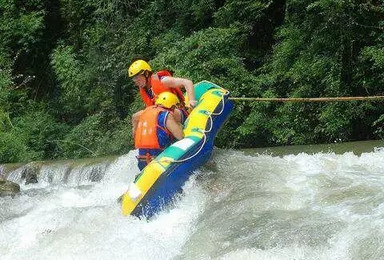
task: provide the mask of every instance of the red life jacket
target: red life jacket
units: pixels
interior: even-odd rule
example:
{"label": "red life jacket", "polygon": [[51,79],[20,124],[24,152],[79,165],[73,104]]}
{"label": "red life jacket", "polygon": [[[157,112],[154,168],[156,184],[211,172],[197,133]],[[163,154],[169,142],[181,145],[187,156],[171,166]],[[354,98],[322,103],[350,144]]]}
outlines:
{"label": "red life jacket", "polygon": [[180,88],[171,88],[167,87],[161,82],[160,78],[166,76],[172,76],[172,75],[169,71],[165,70],[156,73],[150,78],[150,82],[152,93],[153,91],[154,96],[153,98],[146,92],[144,88],[140,88],[140,94],[143,100],[147,107],[155,104],[156,95],[157,96],[161,93],[166,91],[174,93],[179,99],[181,103],[183,103],[185,99],[183,94]]}
{"label": "red life jacket", "polygon": [[165,128],[159,126],[157,121],[160,112],[165,111],[169,111],[164,108],[154,105],[155,106],[150,106],[146,108],[140,116],[138,125],[136,129],[135,136],[135,147],[138,149],[163,149],[159,144],[157,133],[157,129],[160,128],[164,131],[169,135],[172,134]]}

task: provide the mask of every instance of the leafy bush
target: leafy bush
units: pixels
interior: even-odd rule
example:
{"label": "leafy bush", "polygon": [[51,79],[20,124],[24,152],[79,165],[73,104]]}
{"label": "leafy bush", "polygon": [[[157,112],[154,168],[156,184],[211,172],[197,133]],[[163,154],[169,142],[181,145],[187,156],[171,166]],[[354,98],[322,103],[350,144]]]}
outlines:
{"label": "leafy bush", "polygon": [[[130,118],[132,114],[143,107],[137,89],[127,75],[127,68],[133,58],[146,57],[155,69],[169,68],[175,71],[175,76],[190,78],[194,82],[209,80],[231,91],[232,96],[257,97],[322,97],[383,95],[384,69],[382,19],[383,7],[381,2],[342,1],[334,0],[300,1],[202,0],[173,1],[73,0],[45,1],[39,0],[15,1],[0,2],[0,131],[1,144],[0,161],[6,161],[93,156],[126,152],[133,147]],[[369,102],[308,104],[292,104],[236,102],[235,110],[219,135],[216,144],[225,147],[253,147],[269,145],[299,144],[383,138],[382,126],[384,109],[381,103]]]}
{"label": "leafy bush", "polygon": [[33,110],[20,117],[13,118],[13,122],[15,131],[25,143],[29,151],[33,152],[35,158],[39,159],[50,158],[54,158],[61,157],[57,147],[56,141],[62,139],[65,133],[69,130],[69,126],[65,124],[57,122],[50,114],[43,110],[39,109],[40,110]]}
{"label": "leafy bush", "polygon": [[29,152],[25,140],[21,137],[15,132],[0,132],[0,163],[6,163],[19,162],[36,159],[38,157],[33,152]]}

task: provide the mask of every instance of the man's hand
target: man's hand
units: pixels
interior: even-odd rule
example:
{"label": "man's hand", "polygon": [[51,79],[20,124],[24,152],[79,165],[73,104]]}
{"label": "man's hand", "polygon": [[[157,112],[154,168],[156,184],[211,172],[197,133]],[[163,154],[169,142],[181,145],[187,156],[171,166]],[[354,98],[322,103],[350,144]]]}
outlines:
{"label": "man's hand", "polygon": [[189,100],[189,107],[193,108],[196,107],[197,103],[197,101],[195,100]]}

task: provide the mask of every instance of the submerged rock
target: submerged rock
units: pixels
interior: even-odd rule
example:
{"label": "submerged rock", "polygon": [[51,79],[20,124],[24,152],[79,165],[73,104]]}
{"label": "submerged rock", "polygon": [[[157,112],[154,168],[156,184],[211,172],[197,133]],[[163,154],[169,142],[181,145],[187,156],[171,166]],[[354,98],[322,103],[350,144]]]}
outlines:
{"label": "submerged rock", "polygon": [[27,165],[26,165],[22,173],[22,178],[26,179],[25,180],[25,183],[26,185],[31,184],[38,183],[38,176],[40,169],[41,166],[39,164],[35,163],[31,163]]}
{"label": "submerged rock", "polygon": [[9,196],[13,196],[20,192],[20,186],[17,184],[10,181],[6,180],[0,178],[0,197]]}

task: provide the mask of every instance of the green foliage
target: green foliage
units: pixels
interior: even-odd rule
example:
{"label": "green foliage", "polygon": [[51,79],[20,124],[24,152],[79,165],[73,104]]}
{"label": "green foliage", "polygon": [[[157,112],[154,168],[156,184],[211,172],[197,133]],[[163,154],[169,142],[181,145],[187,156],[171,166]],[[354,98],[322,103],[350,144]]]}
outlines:
{"label": "green foliage", "polygon": [[[244,34],[237,28],[232,27],[223,29],[219,28],[211,28],[200,31],[187,38],[180,40],[170,48],[166,49],[153,60],[154,67],[160,68],[163,66],[174,70],[179,75],[189,77],[196,81],[200,81],[212,76],[218,79],[224,77],[228,78],[232,76],[241,77],[241,76],[231,72],[242,67],[241,52],[239,45],[244,39]],[[232,41],[236,38],[237,42]]]}
{"label": "green foliage", "polygon": [[109,118],[101,112],[100,113],[87,117],[86,119],[75,127],[67,134],[65,138],[58,143],[63,156],[67,158],[77,158],[98,156],[108,154],[117,154],[123,151],[128,152],[130,147],[132,147],[131,128],[128,122],[128,118],[122,121],[116,120],[108,120]]}
{"label": "green foliage", "polygon": [[[12,0],[10,1],[2,1],[0,4],[0,17],[2,21],[0,24],[0,45],[9,49],[13,48],[19,50],[29,51],[37,41],[38,38],[41,33],[44,26],[43,21],[44,15],[44,11],[39,9],[31,10],[31,6],[21,4],[20,6],[17,1]],[[41,1],[37,1],[36,5],[38,6]]]}
{"label": "green foliage", "polygon": [[[245,67],[242,56],[242,45],[246,40],[246,31],[236,26],[232,26],[228,28],[210,28],[194,33],[190,37],[184,38],[177,43],[172,44],[170,48],[166,49],[154,59],[151,61],[155,68],[159,68],[166,67],[174,70],[176,75],[189,78],[196,82],[207,79],[219,85],[231,90],[234,96],[252,96],[257,95],[261,92],[257,87],[256,77],[250,73]],[[217,145],[236,146],[239,142],[234,135],[234,131],[247,113],[247,108],[238,108],[232,116],[232,121],[221,132],[216,143]],[[232,40],[237,38],[237,42]],[[229,139],[234,141],[229,143]]]}
{"label": "green foliage", "polygon": [[383,47],[375,46],[376,47],[369,46],[371,47],[366,47],[362,53],[362,56],[367,60],[369,60],[373,62],[373,68],[383,68],[384,66],[384,51]]}
{"label": "green foliage", "polygon": [[5,108],[3,107],[10,106],[7,103],[9,91],[8,88],[12,83],[11,75],[11,71],[7,62],[4,57],[0,57],[0,108]]}
{"label": "green foliage", "polygon": [[248,25],[252,24],[265,14],[263,12],[273,1],[258,1],[250,0],[242,1],[230,0],[226,1],[225,5],[217,10],[214,15],[216,24],[222,26],[230,26],[235,20],[238,24],[236,25],[240,26],[240,24],[244,25]]}
{"label": "green foliage", "polygon": [[9,113],[6,112],[1,109],[0,110],[0,132],[3,132],[8,131],[13,128],[13,126],[9,116]]}
{"label": "green foliage", "polygon": [[40,108],[34,108],[30,107],[31,111],[19,117],[16,117],[11,120],[9,113],[0,110],[0,162],[15,162],[58,157],[57,150],[57,146],[54,142],[54,140],[60,139],[67,130],[68,132],[68,127],[64,124],[56,122],[52,116]]}
{"label": "green foliage", "polygon": [[34,156],[39,159],[48,158],[55,158],[59,156],[57,148],[56,141],[62,139],[64,135],[69,129],[66,124],[56,122],[53,116],[40,108],[36,108],[22,116],[14,118],[13,122],[15,130],[22,139],[25,140],[25,143],[29,149],[31,151],[35,154]]}
{"label": "green foliage", "polygon": [[[324,0],[288,1],[189,0],[185,1],[61,0],[29,0],[23,1],[8,0],[0,2],[0,109],[0,162],[11,162],[36,159],[67,158],[125,153],[132,148],[131,127],[131,114],[144,107],[136,88],[126,74],[131,60],[138,57],[146,57],[155,69],[168,68],[175,71],[175,76],[189,78],[195,82],[209,80],[230,90],[233,96],[256,97],[319,97],[383,95],[384,73],[384,47],[382,27],[384,6],[381,2]],[[368,102],[308,104],[292,103],[255,103],[239,102],[226,126],[220,132],[216,145],[223,147],[250,147],[270,145],[300,144],[383,138],[383,121],[384,107],[379,103]]]}
{"label": "green foliage", "polygon": [[36,157],[28,152],[28,148],[24,142],[24,140],[20,139],[18,135],[14,132],[0,132],[0,163],[4,163],[19,162],[28,160],[35,159]]}
{"label": "green foliage", "polygon": [[59,91],[60,95],[57,101],[62,110],[62,114],[67,114],[73,121],[77,115],[84,116],[81,112],[84,112],[84,103],[87,96],[87,82],[88,78],[84,71],[83,67],[79,60],[77,60],[72,48],[69,46],[65,47],[59,46],[53,51],[51,63],[57,77],[58,82],[60,83],[60,87]]}
{"label": "green foliage", "polygon": [[[291,1],[287,3],[286,21],[277,32],[279,43],[275,45],[272,57],[260,70],[261,88],[268,93],[273,89],[275,95],[283,97],[312,97],[345,96],[379,94],[379,86],[368,86],[368,81],[377,83],[382,76],[369,72],[380,64],[380,55],[377,49],[368,46],[378,37],[377,30],[381,18],[373,12],[370,5],[361,6],[355,1],[346,2],[323,0],[313,2]],[[322,104],[285,104],[277,105],[274,111],[268,111],[255,110],[250,114],[250,118],[259,118],[259,112],[269,114],[270,121],[263,126],[271,133],[269,137],[272,144],[301,144],[319,142],[347,141],[353,139],[372,138],[372,130],[370,126],[383,109],[367,104],[359,104],[326,103]],[[252,132],[257,130],[246,124],[240,127],[241,132]],[[367,60],[374,61],[373,66],[367,66]]]}
{"label": "green foliage", "polygon": [[379,119],[374,122],[373,125],[373,126],[377,128],[376,129],[374,133],[375,134],[379,137],[379,138],[384,139],[384,114],[382,114]]}
{"label": "green foliage", "polygon": [[[56,122],[52,115],[40,108],[35,108],[31,107],[30,112],[18,117],[16,117],[11,120],[9,113],[1,112],[0,110],[0,143],[8,143],[2,147],[5,153],[0,153],[2,162],[11,162],[24,161],[48,158],[55,158],[60,157],[55,140],[61,139],[65,133],[70,129],[66,124]],[[5,154],[7,150],[9,150],[9,154]]]}

